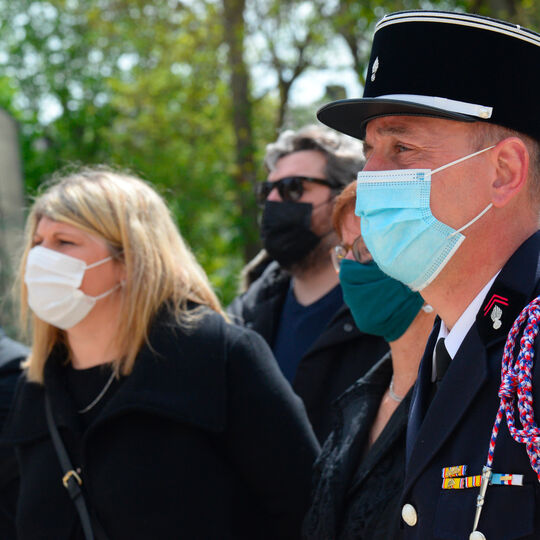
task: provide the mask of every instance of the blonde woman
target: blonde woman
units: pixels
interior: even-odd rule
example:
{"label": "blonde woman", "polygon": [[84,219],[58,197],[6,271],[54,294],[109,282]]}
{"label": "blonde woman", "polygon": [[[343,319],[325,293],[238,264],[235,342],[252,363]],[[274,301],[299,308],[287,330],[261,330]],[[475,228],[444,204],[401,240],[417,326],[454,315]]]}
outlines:
{"label": "blonde woman", "polygon": [[[56,181],[35,202],[28,217],[25,249],[20,270],[23,312],[31,319],[32,349],[26,365],[26,380],[20,385],[3,439],[15,446],[21,473],[17,518],[18,539],[52,538],[56,540],[85,538],[134,539],[228,539],[297,538],[308,497],[311,466],[318,448],[302,406],[281,375],[265,342],[253,333],[228,324],[205,275],[181,237],[163,200],[146,183],[132,176],[97,169],[81,171]],[[69,467],[60,462],[55,428],[69,460]],[[53,419],[47,420],[46,401]]]}

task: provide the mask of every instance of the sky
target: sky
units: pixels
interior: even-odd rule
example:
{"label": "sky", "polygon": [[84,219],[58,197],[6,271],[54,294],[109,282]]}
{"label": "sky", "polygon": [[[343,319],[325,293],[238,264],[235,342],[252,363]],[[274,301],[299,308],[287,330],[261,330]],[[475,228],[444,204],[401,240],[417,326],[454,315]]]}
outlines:
{"label": "sky", "polygon": [[340,85],[345,87],[348,98],[361,97],[363,91],[356,74],[352,68],[347,69],[335,70],[328,69],[309,72],[299,78],[294,84],[291,90],[290,102],[292,106],[307,105],[320,100],[324,96],[327,85]]}

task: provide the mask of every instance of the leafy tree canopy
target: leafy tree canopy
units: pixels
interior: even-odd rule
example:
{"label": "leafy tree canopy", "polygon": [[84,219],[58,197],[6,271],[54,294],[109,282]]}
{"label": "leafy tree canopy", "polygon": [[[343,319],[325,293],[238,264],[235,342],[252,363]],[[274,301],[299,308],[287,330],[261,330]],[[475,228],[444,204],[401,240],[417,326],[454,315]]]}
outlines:
{"label": "leafy tree canopy", "polygon": [[457,9],[509,19],[534,29],[540,26],[540,6],[533,0],[329,0],[25,0],[0,0],[0,104],[19,121],[26,190],[30,197],[49,175],[69,163],[95,164],[106,163],[129,169],[155,184],[169,202],[181,230],[227,304],[235,294],[239,272],[247,257],[257,248],[256,210],[252,190],[254,181],[263,179],[262,158],[266,143],[272,141],[285,123],[293,127],[313,119],[315,105],[294,109],[290,107],[290,90],[299,78],[336,65],[336,46],[348,52],[343,62],[363,82],[373,26],[386,12],[418,8]]}

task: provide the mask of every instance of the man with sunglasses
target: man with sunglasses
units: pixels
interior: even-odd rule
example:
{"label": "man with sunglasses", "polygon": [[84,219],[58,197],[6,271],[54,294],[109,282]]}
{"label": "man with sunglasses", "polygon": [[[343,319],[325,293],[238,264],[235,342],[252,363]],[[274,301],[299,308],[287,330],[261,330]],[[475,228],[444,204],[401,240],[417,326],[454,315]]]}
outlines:
{"label": "man with sunglasses", "polygon": [[410,409],[407,433],[407,463],[400,511],[404,539],[532,540],[540,538],[540,439],[539,434],[540,366],[537,334],[540,326],[540,102],[535,91],[540,87],[540,35],[518,25],[470,14],[424,10],[390,13],[376,25],[363,98],[329,103],[318,112],[318,118],[329,126],[365,141],[366,165],[358,175],[356,207],[364,240],[377,265],[387,274],[419,292],[438,315],[422,360]]}
{"label": "man with sunglasses", "polygon": [[357,329],[350,312],[343,301],[339,280],[330,253],[338,242],[331,220],[335,196],[356,177],[363,164],[362,144],[322,127],[308,126],[296,132],[290,131],[283,132],[276,142],[267,146],[265,162],[269,177],[257,187],[258,202],[262,206],[261,235],[264,247],[272,261],[246,292],[234,300],[228,311],[234,321],[253,329],[262,335],[271,346],[282,371],[304,402],[315,432],[322,443],[331,429],[331,403],[351,384],[368,370],[388,348],[382,338],[364,334]]}

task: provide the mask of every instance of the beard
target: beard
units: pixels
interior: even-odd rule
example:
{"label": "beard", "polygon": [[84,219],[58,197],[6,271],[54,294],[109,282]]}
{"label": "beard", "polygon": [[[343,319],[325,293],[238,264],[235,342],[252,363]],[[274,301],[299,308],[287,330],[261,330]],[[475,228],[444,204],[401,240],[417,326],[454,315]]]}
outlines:
{"label": "beard", "polygon": [[338,242],[337,236],[335,232],[332,230],[322,236],[320,242],[302,259],[286,267],[282,266],[287,271],[294,276],[306,275],[304,274],[315,272],[331,262],[330,251]]}
{"label": "beard", "polygon": [[312,216],[312,228],[313,233],[319,236],[320,240],[316,246],[304,257],[300,260],[282,267],[294,276],[304,275],[308,273],[314,273],[331,262],[330,251],[333,247],[339,243],[338,237],[331,225],[331,219],[333,208],[333,198],[327,202],[332,204],[318,206],[317,210],[321,210],[320,216]]}

